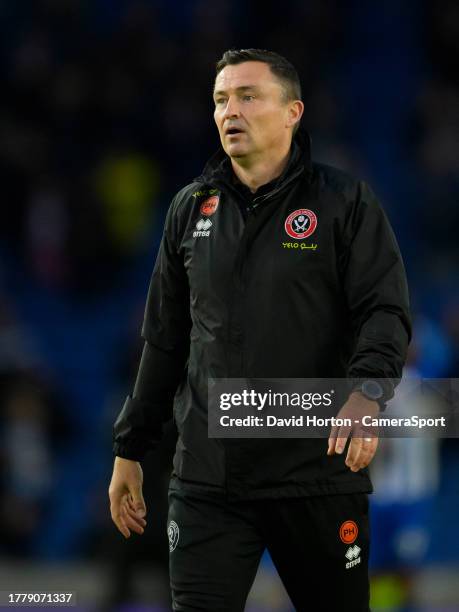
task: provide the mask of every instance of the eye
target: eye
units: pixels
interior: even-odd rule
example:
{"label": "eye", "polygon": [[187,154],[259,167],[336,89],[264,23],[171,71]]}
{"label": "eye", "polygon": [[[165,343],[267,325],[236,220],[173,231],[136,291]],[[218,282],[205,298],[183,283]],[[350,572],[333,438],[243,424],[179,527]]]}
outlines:
{"label": "eye", "polygon": [[250,94],[247,94],[243,96],[243,100],[246,101],[252,101],[254,98],[254,96]]}
{"label": "eye", "polygon": [[215,104],[216,106],[221,104],[225,103],[225,99],[223,98],[219,98],[215,100]]}

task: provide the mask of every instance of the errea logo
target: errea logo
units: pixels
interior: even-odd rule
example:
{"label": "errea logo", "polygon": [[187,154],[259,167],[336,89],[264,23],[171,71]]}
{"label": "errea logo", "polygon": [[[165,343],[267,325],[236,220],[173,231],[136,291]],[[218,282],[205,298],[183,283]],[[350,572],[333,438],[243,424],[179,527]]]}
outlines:
{"label": "errea logo", "polygon": [[351,520],[346,520],[341,525],[339,529],[339,536],[342,542],[348,545],[345,556],[348,561],[345,565],[346,570],[352,568],[361,563],[361,556],[360,558],[361,549],[358,545],[354,543],[358,536],[359,530],[355,521]]}
{"label": "errea logo", "polygon": [[210,229],[212,225],[212,222],[207,218],[208,219],[203,219],[201,218],[196,224],[196,229],[193,233],[193,237],[208,237],[210,234]]}
{"label": "errea logo", "polygon": [[345,567],[349,569],[361,563],[361,559],[360,555],[361,549],[359,546],[355,545],[349,547],[345,554],[345,556],[348,560]]}

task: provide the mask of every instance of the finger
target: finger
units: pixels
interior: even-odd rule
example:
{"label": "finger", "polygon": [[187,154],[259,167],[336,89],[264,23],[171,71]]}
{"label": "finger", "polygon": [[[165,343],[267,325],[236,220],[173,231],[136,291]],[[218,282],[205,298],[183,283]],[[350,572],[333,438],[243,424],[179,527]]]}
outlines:
{"label": "finger", "polygon": [[124,521],[128,528],[137,533],[141,536],[144,532],[144,528],[140,525],[128,514],[127,510],[124,506],[122,512]]}
{"label": "finger", "polygon": [[362,448],[362,439],[353,437],[350,442],[346,458],[345,463],[351,469],[355,466]]}
{"label": "finger", "polygon": [[338,431],[338,432],[336,440],[335,451],[337,454],[341,454],[344,450],[345,446],[351,430],[350,427],[340,427]]}
{"label": "finger", "polygon": [[111,513],[112,519],[118,529],[127,540],[130,536],[130,532],[122,515],[121,508],[117,509],[111,509]]}
{"label": "finger", "polygon": [[145,527],[147,523],[145,519],[138,517],[138,516],[134,510],[127,504],[126,503],[125,509],[128,514],[134,521],[140,525],[140,526]]}
{"label": "finger", "polygon": [[364,443],[365,448],[359,456],[357,469],[362,469],[370,464],[376,452],[378,444],[378,439],[376,438],[370,442],[366,444]]}
{"label": "finger", "polygon": [[133,509],[131,505],[127,503],[125,507],[130,516],[136,520],[139,524],[146,525],[147,521],[143,518],[139,516],[135,510]]}
{"label": "finger", "polygon": [[130,537],[130,532],[123,518],[121,508],[122,510],[123,498],[125,497],[118,489],[114,490],[110,489],[109,491],[110,505],[110,511],[112,520],[118,529],[126,539]]}
{"label": "finger", "polygon": [[143,518],[146,514],[146,505],[143,497],[141,484],[137,486],[133,487],[130,493],[130,503],[135,511],[139,517]]}
{"label": "finger", "polygon": [[136,504],[131,494],[127,494],[126,502],[130,510],[139,518],[143,518],[146,514],[146,509],[145,504],[143,501],[144,505],[142,509],[142,506],[140,510],[136,509]]}
{"label": "finger", "polygon": [[335,424],[331,429],[330,434],[328,441],[328,446],[327,455],[331,455],[335,453],[336,443],[338,432],[338,428]]}
{"label": "finger", "polygon": [[352,471],[357,471],[365,467],[369,464],[373,457],[375,453],[377,446],[377,439],[373,438],[374,439],[361,439],[360,451],[353,461],[349,466]]}

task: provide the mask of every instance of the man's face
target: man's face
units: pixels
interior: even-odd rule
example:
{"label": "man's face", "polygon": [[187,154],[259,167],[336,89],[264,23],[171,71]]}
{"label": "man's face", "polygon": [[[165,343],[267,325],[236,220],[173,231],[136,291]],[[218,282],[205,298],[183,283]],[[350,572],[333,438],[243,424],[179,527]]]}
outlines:
{"label": "man's face", "polygon": [[284,91],[278,79],[272,73],[268,64],[256,61],[249,61],[235,65],[228,65],[217,75],[214,88],[214,96],[215,108],[214,115],[223,148],[231,158],[252,158],[267,151],[274,149],[285,142],[286,138],[290,138],[290,130],[288,126],[289,104],[285,102],[283,95]]}

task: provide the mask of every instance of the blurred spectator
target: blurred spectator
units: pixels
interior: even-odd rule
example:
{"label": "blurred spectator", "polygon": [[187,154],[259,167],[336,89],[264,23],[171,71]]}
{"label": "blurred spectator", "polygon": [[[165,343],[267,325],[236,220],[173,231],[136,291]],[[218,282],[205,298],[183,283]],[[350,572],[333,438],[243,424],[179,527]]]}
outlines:
{"label": "blurred spectator", "polygon": [[30,336],[18,321],[14,311],[13,305],[3,297],[0,300],[0,372],[18,371],[36,368],[40,367],[40,358]]}
{"label": "blurred spectator", "polygon": [[[376,491],[371,498],[371,519],[374,526],[370,556],[370,568],[375,575],[372,582],[372,604],[375,609],[408,609],[413,602],[412,584],[417,571],[426,560],[431,540],[431,519],[434,500],[439,488],[440,470],[439,440],[422,438],[382,438],[377,454],[370,467],[370,473]],[[419,347],[412,344],[402,379],[393,399],[388,405],[388,415],[407,416],[435,413],[431,399],[426,398],[422,404],[422,395],[413,395],[409,390],[421,380],[421,373],[415,364],[420,354]]]}
{"label": "blurred spectator", "polygon": [[443,320],[445,332],[450,340],[452,353],[450,363],[446,373],[446,375],[453,378],[458,377],[459,367],[459,297],[454,296],[445,304],[443,312]]}
{"label": "blurred spectator", "polygon": [[46,508],[55,477],[55,451],[64,441],[65,436],[61,421],[61,416],[55,413],[55,407],[49,390],[32,375],[3,373],[1,381],[1,413],[0,426],[2,474],[0,498],[0,539],[5,552],[14,555],[32,554],[33,550],[33,540],[39,533],[41,523],[46,520]]}
{"label": "blurred spectator", "polygon": [[138,251],[140,245],[144,245],[152,219],[152,203],[157,194],[158,188],[158,169],[150,160],[134,154],[127,154],[109,157],[102,161],[96,172],[95,181],[95,187],[102,203],[106,225],[110,239],[113,245],[122,255]]}

